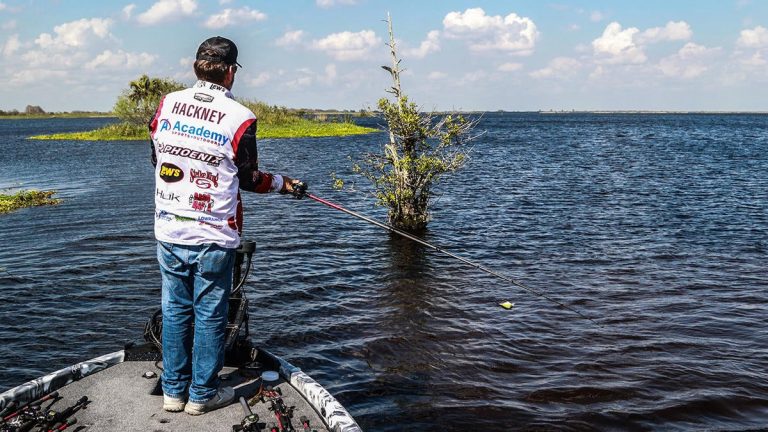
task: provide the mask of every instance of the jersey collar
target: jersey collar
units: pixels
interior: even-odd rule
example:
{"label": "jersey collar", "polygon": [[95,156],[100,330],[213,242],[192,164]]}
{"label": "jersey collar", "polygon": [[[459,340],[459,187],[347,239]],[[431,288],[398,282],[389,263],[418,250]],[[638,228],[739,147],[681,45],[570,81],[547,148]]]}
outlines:
{"label": "jersey collar", "polygon": [[214,91],[218,91],[224,94],[227,98],[234,99],[234,97],[230,90],[225,87],[218,84],[213,83],[202,80],[198,80],[194,86],[194,88],[205,88]]}

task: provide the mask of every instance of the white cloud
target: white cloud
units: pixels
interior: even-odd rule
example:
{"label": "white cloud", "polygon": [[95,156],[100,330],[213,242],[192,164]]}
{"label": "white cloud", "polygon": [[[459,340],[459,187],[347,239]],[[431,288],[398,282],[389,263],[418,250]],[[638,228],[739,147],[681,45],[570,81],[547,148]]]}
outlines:
{"label": "white cloud", "polygon": [[689,25],[683,21],[674,22],[670,21],[663,27],[650,28],[642,32],[636,27],[623,28],[618,22],[610,22],[600,37],[592,41],[593,50],[598,62],[613,64],[638,64],[645,63],[647,59],[645,48],[648,44],[666,41],[674,41],[687,40],[692,37],[692,31]]}
{"label": "white cloud", "polygon": [[250,87],[262,87],[270,81],[272,77],[268,72],[262,72],[254,78],[250,79],[247,83]]}
{"label": "white cloud", "polygon": [[666,76],[685,79],[689,79],[697,77],[701,75],[709,69],[709,64],[720,51],[720,48],[708,48],[704,46],[689,42],[684,46],[674,55],[663,58],[660,62],[658,66],[662,73]]}
{"label": "white cloud", "polygon": [[590,21],[595,22],[599,22],[605,19],[606,17],[602,12],[598,11],[592,11],[590,14]]}
{"label": "white cloud", "polygon": [[10,20],[5,22],[3,22],[1,26],[0,24],[0,29],[8,31],[13,30],[17,28],[17,22],[14,20]]}
{"label": "white cloud", "polygon": [[635,35],[639,33],[639,29],[632,27],[624,30],[618,22],[611,22],[605,29],[602,36],[592,42],[593,49],[596,55],[605,59],[609,63],[641,63],[645,62],[647,58],[641,48],[635,43],[634,39]]}
{"label": "white cloud", "polygon": [[4,57],[8,57],[12,55],[18,51],[21,46],[19,39],[18,34],[12,34],[8,39],[3,46],[0,52]]}
{"label": "white cloud", "polygon": [[25,63],[25,67],[29,69],[42,68],[46,67],[60,69],[73,69],[77,67],[88,60],[88,55],[83,51],[58,51],[42,49],[30,50],[25,52],[21,56]]}
{"label": "white cloud", "polygon": [[597,65],[595,69],[590,73],[589,78],[592,80],[596,80],[601,79],[606,72],[605,73],[605,68],[601,65]]}
{"label": "white cloud", "polygon": [[[278,74],[281,78],[280,86],[293,90],[299,90],[311,85],[324,85],[330,88],[336,88],[335,85],[339,76],[337,66],[332,63],[325,65],[321,73],[310,68],[302,68],[295,70],[295,75],[291,78],[286,78],[291,75],[283,71],[278,71]],[[350,84],[350,77],[346,76],[343,83],[345,86]]]}
{"label": "white cloud", "polygon": [[152,25],[173,20],[181,16],[191,16],[197,9],[197,4],[196,0],[159,0],[146,11],[138,15],[137,19],[139,23],[146,25]]}
{"label": "white cloud", "polygon": [[329,84],[333,83],[337,77],[337,69],[335,64],[328,64],[325,68],[325,74],[322,80],[328,84]]}
{"label": "white cloud", "polygon": [[262,21],[267,19],[267,15],[257,10],[251,9],[248,6],[237,9],[226,8],[219,13],[210,16],[205,22],[204,26],[211,29],[220,29],[226,27],[234,26],[249,21]]}
{"label": "white cloud", "polygon": [[113,22],[111,19],[102,19],[98,18],[84,19],[86,18],[59,25],[54,28],[55,37],[48,33],[44,33],[39,35],[35,42],[39,46],[44,49],[51,48],[49,49],[59,50],[72,47],[73,48],[81,47],[90,42],[94,36],[100,39],[104,39],[110,36],[109,29]]}
{"label": "white cloud", "polygon": [[655,27],[646,30],[639,35],[639,43],[645,44],[666,41],[689,40],[692,36],[692,31],[689,24],[683,21],[673,22],[671,21],[667,23],[665,27]]}
{"label": "white cloud", "polygon": [[372,30],[366,30],[354,33],[348,31],[332,34],[322,39],[313,41],[311,45],[313,49],[323,52],[337,60],[346,61],[366,58],[373,48],[379,48],[383,42],[379,39]]}
{"label": "white cloud", "polygon": [[[158,56],[146,53],[130,53],[114,48],[104,49],[114,45],[116,41],[110,31],[114,22],[110,19],[92,18],[63,23],[54,27],[53,31],[41,34],[29,41],[21,41],[14,35],[0,47],[4,54],[16,53],[24,48],[20,56],[23,66],[17,69],[11,74],[6,74],[5,83],[19,84],[26,83],[34,79],[57,79],[64,76],[66,85],[89,85],[98,86],[102,83],[146,68],[154,63]],[[107,75],[97,72],[105,70],[116,71]]]}
{"label": "white cloud", "polygon": [[46,68],[41,68],[39,69],[29,69],[17,71],[10,76],[9,83],[13,85],[25,85],[35,83],[54,81],[59,82],[68,77],[68,73],[61,70],[54,70]]}
{"label": "white cloud", "polygon": [[282,36],[275,41],[276,46],[285,46],[285,47],[298,45],[302,42],[304,37],[307,34],[301,30],[297,30],[293,31],[288,31]]}
{"label": "white cloud", "polygon": [[474,83],[478,81],[485,80],[488,75],[485,71],[481,70],[476,70],[467,73],[463,75],[458,84],[462,85]]}
{"label": "white cloud", "polygon": [[581,63],[575,59],[567,57],[557,57],[550,61],[547,67],[533,71],[529,75],[534,78],[538,79],[549,78],[562,78],[571,75],[582,67]]}
{"label": "white cloud", "polygon": [[136,5],[132,3],[126,6],[122,9],[122,14],[125,19],[130,19],[136,7]]}
{"label": "white cloud", "polygon": [[742,60],[741,63],[747,66],[760,67],[768,65],[768,61],[763,56],[761,52],[756,52],[750,57]]}
{"label": "white cloud", "polygon": [[232,2],[232,0],[219,0],[219,4],[223,6],[224,5],[231,4]]}
{"label": "white cloud", "polygon": [[324,8],[328,8],[332,7],[336,5],[354,5],[358,3],[358,0],[315,0],[318,7]]}
{"label": "white cloud", "polygon": [[513,12],[504,17],[497,15],[493,16],[487,15],[482,8],[471,8],[461,12],[451,12],[446,15],[443,22],[446,37],[458,39],[465,39],[469,41],[470,49],[477,51],[485,51],[494,50],[505,51],[519,55],[532,55],[539,33],[534,22],[529,18],[519,16]]}
{"label": "white cloud", "polygon": [[93,70],[98,69],[110,69],[115,70],[130,69],[145,68],[154,63],[158,56],[153,54],[143,53],[128,53],[121,50],[114,52],[110,50],[106,50],[89,62],[85,64],[85,69]]}
{"label": "white cloud", "polygon": [[756,26],[755,28],[742,30],[737,41],[738,46],[746,48],[768,48],[768,29],[761,26]]}
{"label": "white cloud", "polygon": [[423,58],[430,53],[439,51],[441,47],[440,46],[440,32],[436,30],[428,32],[426,39],[422,41],[419,47],[414,49],[406,50],[404,53],[406,57]]}
{"label": "white cloud", "polygon": [[430,80],[439,80],[447,77],[447,74],[443,72],[439,71],[434,71],[429,73],[427,77],[429,81]]}
{"label": "white cloud", "polygon": [[517,71],[523,68],[523,65],[519,63],[508,62],[502,64],[497,67],[497,71],[498,70],[502,72],[512,72]]}
{"label": "white cloud", "polygon": [[184,57],[179,60],[179,65],[186,68],[192,68],[193,65],[195,60],[194,57]]}
{"label": "white cloud", "polygon": [[296,90],[307,87],[313,83],[313,76],[303,76],[293,80],[287,81],[284,85],[289,88]]}

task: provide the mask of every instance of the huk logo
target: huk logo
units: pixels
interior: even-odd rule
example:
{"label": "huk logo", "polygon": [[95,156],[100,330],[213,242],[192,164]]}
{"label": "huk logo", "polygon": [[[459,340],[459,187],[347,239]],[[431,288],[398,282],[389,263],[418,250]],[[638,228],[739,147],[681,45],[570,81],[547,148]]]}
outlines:
{"label": "huk logo", "polygon": [[168,183],[172,183],[180,181],[184,178],[184,173],[182,169],[175,165],[167,162],[162,164],[160,168],[159,177],[163,180]]}
{"label": "huk logo", "polygon": [[180,196],[175,194],[174,192],[170,192],[164,191],[160,189],[156,189],[156,196],[160,198],[161,200],[172,201],[180,202]]}

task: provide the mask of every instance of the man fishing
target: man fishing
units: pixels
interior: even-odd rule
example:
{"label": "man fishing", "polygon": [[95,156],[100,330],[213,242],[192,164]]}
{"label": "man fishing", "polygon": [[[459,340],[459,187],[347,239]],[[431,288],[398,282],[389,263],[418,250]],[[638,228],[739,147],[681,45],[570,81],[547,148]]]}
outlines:
{"label": "man fishing", "polygon": [[198,48],[193,68],[198,79],[194,87],[165,95],[149,124],[156,181],[155,196],[155,235],[158,242],[157,253],[162,279],[162,333],[164,410],[198,415],[230,404],[235,399],[232,387],[220,387],[219,373],[223,366],[225,337],[235,252],[240,243],[243,216],[239,190],[261,193],[275,192],[290,193],[300,199],[305,193],[306,185],[297,179],[259,171],[256,142],[256,116],[234,99],[231,91],[239,65],[237,48],[231,40],[219,36],[206,39]]}

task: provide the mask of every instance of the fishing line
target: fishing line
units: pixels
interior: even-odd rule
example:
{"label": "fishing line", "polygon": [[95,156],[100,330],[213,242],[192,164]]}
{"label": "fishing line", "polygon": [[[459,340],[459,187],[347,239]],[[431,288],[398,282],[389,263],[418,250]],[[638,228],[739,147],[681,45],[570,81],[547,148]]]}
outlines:
{"label": "fishing line", "polygon": [[0,272],[6,273],[6,274],[10,276],[11,279],[18,283],[24,283],[25,279],[33,282],[35,282],[31,280],[26,278],[22,278],[18,276],[17,276],[6,269],[7,268],[0,267]]}
{"label": "fishing line", "polygon": [[501,274],[482,265],[473,262],[460,256],[445,250],[418,237],[391,226],[345,208],[337,204],[328,201],[306,192],[306,196],[329,207],[343,212],[385,229],[449,256],[512,284],[530,293],[532,293],[574,313],[600,327],[602,327],[602,325],[576,309],[560,301],[555,299],[540,291],[529,287],[513,279]]}

